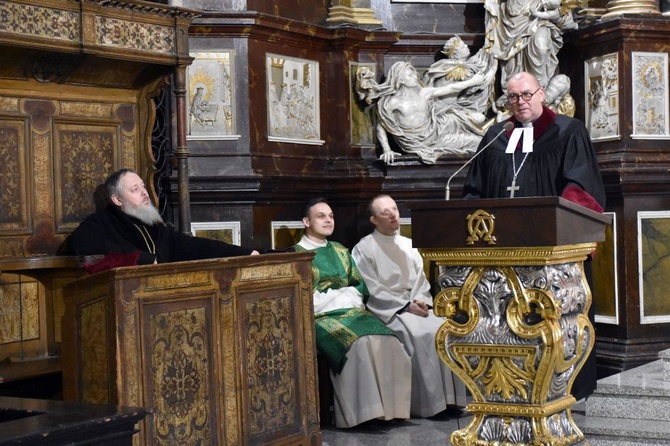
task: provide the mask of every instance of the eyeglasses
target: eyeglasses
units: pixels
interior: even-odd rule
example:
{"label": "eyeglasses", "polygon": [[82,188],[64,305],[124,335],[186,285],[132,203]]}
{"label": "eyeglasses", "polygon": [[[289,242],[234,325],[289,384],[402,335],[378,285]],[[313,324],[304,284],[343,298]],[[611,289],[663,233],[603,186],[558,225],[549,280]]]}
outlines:
{"label": "eyeglasses", "polygon": [[539,87],[538,89],[531,93],[532,92],[526,92],[519,94],[513,93],[509,93],[507,96],[507,100],[510,104],[514,104],[519,102],[519,98],[523,98],[526,102],[530,101],[532,98],[542,87]]}

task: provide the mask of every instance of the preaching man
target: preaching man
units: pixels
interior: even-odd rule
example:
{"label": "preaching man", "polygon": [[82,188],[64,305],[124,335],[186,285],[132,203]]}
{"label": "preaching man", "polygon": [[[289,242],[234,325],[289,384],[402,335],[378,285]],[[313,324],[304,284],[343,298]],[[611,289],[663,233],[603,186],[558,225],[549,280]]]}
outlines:
{"label": "preaching man", "polygon": [[108,255],[106,259],[101,262],[110,267],[149,264],[244,255],[259,254],[255,250],[210,239],[189,236],[176,231],[173,227],[165,224],[158,211],[151,202],[143,180],[132,169],[121,169],[110,175],[104,184],[109,204],[104,208],[87,217],[74,231],[66,242],[65,253],[73,255]]}
{"label": "preaching man", "polygon": [[[606,196],[594,148],[587,130],[581,121],[567,116],[555,113],[545,105],[545,90],[539,83],[536,77],[526,72],[520,72],[509,78],[507,90],[507,101],[512,115],[507,121],[514,123],[514,128],[494,141],[472,164],[465,181],[463,191],[463,198],[505,198],[543,196],[560,196],[597,212],[603,212]],[[578,399],[586,397],[596,388],[596,356],[592,354],[583,366],[572,388],[572,394]],[[480,143],[480,148],[491,141],[502,129],[506,122],[500,122],[489,129]],[[588,261],[584,263],[586,278],[591,282],[591,267]],[[594,305],[589,308],[589,319],[594,320]]]}
{"label": "preaching man", "polygon": [[368,295],[368,291],[347,248],[340,244],[326,239],[333,233],[335,222],[332,210],[323,198],[316,198],[308,202],[304,210],[303,224],[306,232],[296,247],[296,251],[314,251],[316,255],[312,262],[314,307],[318,350],[328,360],[334,393],[335,419],[336,426],[342,428],[352,427],[369,420],[378,419],[389,420],[410,418],[411,362],[402,345],[387,327],[365,308],[364,300]]}
{"label": "preaching man", "polygon": [[423,261],[417,249],[413,248],[411,239],[399,235],[399,213],[395,202],[389,195],[378,195],[369,203],[370,220],[375,227],[373,233],[361,239],[352,251],[352,255],[370,292],[370,297],[367,303],[368,309],[383,321],[399,338],[410,354],[412,362],[411,416],[430,417],[447,410],[448,406],[465,406],[465,386],[438,357],[435,342],[436,333],[445,320],[432,312],[433,299],[430,293],[430,286],[423,270]]}
{"label": "preaching man", "polygon": [[480,148],[487,144],[499,134],[507,121],[514,123],[514,129],[504,133],[473,161],[463,187],[463,198],[499,198],[543,196],[560,196],[602,213],[605,203],[605,192],[595,152],[589,135],[583,123],[576,119],[555,113],[543,104],[546,94],[533,74],[522,72],[512,76],[508,83],[507,100],[512,116],[506,121],[495,124],[489,129],[480,143]]}

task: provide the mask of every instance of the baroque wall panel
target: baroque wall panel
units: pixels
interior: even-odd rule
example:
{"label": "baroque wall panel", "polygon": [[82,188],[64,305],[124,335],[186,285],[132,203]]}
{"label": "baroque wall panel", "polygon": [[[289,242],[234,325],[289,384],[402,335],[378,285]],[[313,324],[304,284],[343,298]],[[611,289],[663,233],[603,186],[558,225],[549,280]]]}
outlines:
{"label": "baroque wall panel", "polygon": [[26,171],[27,165],[26,161],[27,149],[25,142],[25,119],[5,116],[0,116],[0,155],[4,159],[3,167],[0,171],[0,212],[0,232],[28,231],[29,227],[28,217],[29,213],[28,184],[29,173]]}
{"label": "baroque wall panel", "polygon": [[60,111],[54,122],[55,202],[55,218],[57,230],[72,229],[84,218],[94,210],[92,197],[97,186],[103,183],[107,176],[122,166],[135,168],[135,156],[138,142],[135,105],[115,103],[63,101],[59,103]]}
{"label": "baroque wall panel", "polygon": [[94,209],[92,205],[92,196],[97,186],[103,182],[105,178],[115,170],[114,155],[118,148],[118,138],[116,125],[110,124],[103,124],[92,122],[88,124],[82,123],[74,124],[55,122],[55,155],[56,175],[55,182],[56,220],[58,228],[69,227],[73,228]]}

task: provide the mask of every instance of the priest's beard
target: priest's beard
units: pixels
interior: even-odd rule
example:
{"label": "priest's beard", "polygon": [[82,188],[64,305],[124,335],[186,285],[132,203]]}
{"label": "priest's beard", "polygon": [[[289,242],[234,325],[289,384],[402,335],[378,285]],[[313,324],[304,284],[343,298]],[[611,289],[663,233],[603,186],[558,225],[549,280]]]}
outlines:
{"label": "priest's beard", "polygon": [[133,217],[138,219],[145,224],[149,226],[152,226],[158,223],[163,223],[163,220],[158,211],[154,205],[150,203],[143,205],[135,207],[131,205],[124,202],[122,205],[122,211],[127,214]]}

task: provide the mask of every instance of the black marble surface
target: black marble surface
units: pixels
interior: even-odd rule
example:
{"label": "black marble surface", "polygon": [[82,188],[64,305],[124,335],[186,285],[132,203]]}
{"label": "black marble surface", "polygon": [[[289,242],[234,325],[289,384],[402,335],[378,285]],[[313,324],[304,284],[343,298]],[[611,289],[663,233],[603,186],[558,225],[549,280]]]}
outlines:
{"label": "black marble surface", "polygon": [[108,405],[95,405],[60,401],[5,397],[0,397],[0,446],[19,445],[44,446],[83,444],[101,446],[132,445],[132,437],[137,431],[135,425],[147,415],[148,411],[141,408],[120,407]]}

